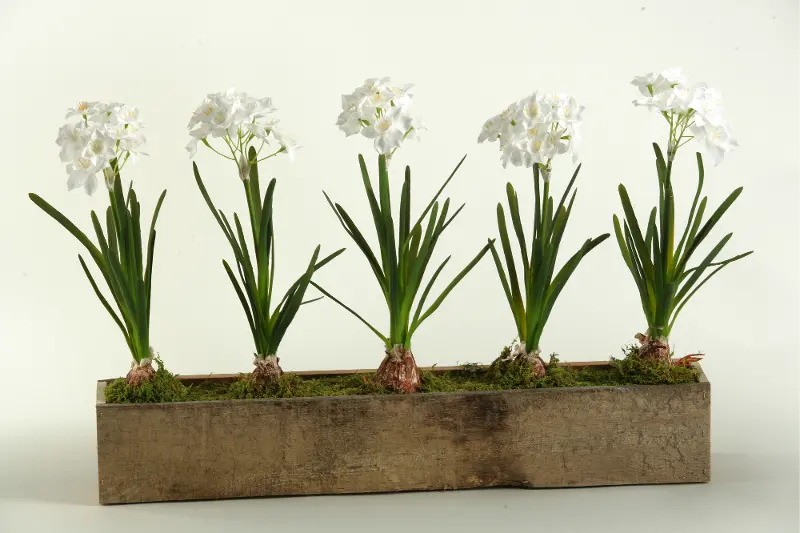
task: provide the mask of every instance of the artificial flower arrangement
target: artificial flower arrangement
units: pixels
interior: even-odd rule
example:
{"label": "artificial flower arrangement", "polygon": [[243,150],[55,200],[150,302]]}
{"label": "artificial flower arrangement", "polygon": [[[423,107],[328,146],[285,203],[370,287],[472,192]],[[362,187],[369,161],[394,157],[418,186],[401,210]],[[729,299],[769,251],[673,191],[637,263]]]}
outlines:
{"label": "artificial flower arrangement", "polygon": [[82,188],[91,196],[103,181],[108,191],[109,201],[103,222],[93,210],[90,215],[97,245],[69,219],[38,195],[31,193],[30,199],[74,236],[87,250],[110,294],[113,306],[104,294],[82,255],[78,255],[79,262],[95,294],[121,331],[132,357],[131,367],[124,381],[130,388],[147,390],[149,399],[160,399],[151,394],[151,383],[157,371],[152,364],[154,360],[163,368],[150,343],[150,324],[151,294],[156,234],[155,227],[160,209],[166,195],[166,189],[156,203],[146,241],[142,239],[140,204],[131,182],[124,193],[121,172],[126,164],[141,155],[145,140],[138,109],[124,104],[81,101],[67,111],[66,118],[71,120],[59,129],[57,141],[62,162],[67,163],[67,189]]}
{"label": "artificial flower arrangement", "polygon": [[523,223],[520,215],[518,195],[512,184],[507,182],[506,190],[509,210],[521,257],[521,276],[518,275],[502,203],[497,204],[498,228],[508,275],[494,246],[492,253],[504,293],[511,309],[519,339],[514,347],[502,355],[495,364],[521,364],[529,366],[536,378],[545,377],[547,365],[541,357],[540,339],[549,316],[560,293],[584,256],[609,237],[608,233],[587,240],[579,250],[556,272],[555,267],[560,245],[576,196],[576,191],[569,195],[580,170],[580,165],[576,168],[556,207],[550,189],[554,158],[562,154],[571,155],[574,163],[578,158],[577,148],[582,109],[571,96],[556,93],[544,94],[535,92],[529,96],[511,104],[502,112],[484,123],[478,142],[497,141],[502,155],[501,160],[504,168],[509,164],[532,169],[533,178],[534,220],[529,252]]}
{"label": "artificial flower arrangement", "polygon": [[[230,245],[236,262],[238,278],[227,261],[223,259],[223,266],[245,313],[255,346],[254,369],[249,377],[252,386],[262,389],[264,384],[275,383],[283,374],[277,354],[279,345],[301,306],[314,300],[303,300],[314,273],[345,250],[341,249],[320,260],[320,245],[315,249],[306,270],[291,286],[273,309],[275,261],[273,205],[276,179],[271,179],[262,198],[259,178],[258,163],[282,154],[294,157],[296,142],[276,126],[278,121],[269,117],[275,111],[270,98],[258,99],[232,89],[224,93],[209,94],[195,111],[189,123],[191,139],[186,148],[193,158],[199,142],[220,156],[230,160],[236,164],[244,190],[252,239],[249,247],[246,232],[237,213],[233,213],[233,226],[223,211],[216,208],[201,178],[197,164],[193,163],[194,176],[203,198]],[[269,148],[262,156],[262,152],[271,142],[277,144],[277,149]],[[212,146],[210,140],[218,142],[222,151]]]}
{"label": "artificial flower arrangement", "polygon": [[643,234],[624,184],[618,187],[624,213],[624,223],[614,214],[614,230],[623,258],[635,281],[647,323],[647,333],[635,335],[641,345],[637,351],[642,358],[669,362],[671,355],[669,336],[679,313],[694,294],[713,276],[728,264],[750,255],[750,251],[719,261],[714,261],[734,234],[728,232],[695,267],[689,267],[689,261],[725,213],[742,192],[742,187],[736,188],[704,222],[708,197],[701,197],[704,181],[704,169],[702,155],[697,152],[698,183],[686,225],[676,247],[675,240],[675,201],[672,182],[672,166],[678,150],[693,139],[702,143],[717,166],[727,152],[738,146],[723,115],[723,107],[719,92],[702,84],[691,85],[681,71],[674,69],[658,73],[653,72],[635,78],[632,82],[644,96],[633,103],[658,112],[669,125],[666,160],[658,144],[654,143],[659,192],[657,207],[653,207]]}
{"label": "artificial flower arrangement", "polygon": [[[692,140],[701,141],[717,164],[736,144],[723,117],[719,93],[703,85],[690,85],[679,71],[666,71],[633,79],[644,96],[634,103],[656,111],[670,124],[666,156],[654,143],[659,200],[642,226],[624,185],[618,186],[624,217],[612,217],[615,237],[636,285],[648,328],[622,358],[594,364],[567,364],[541,358],[541,339],[559,295],[588,254],[610,236],[606,233],[589,239],[563,262],[559,260],[560,245],[576,200],[578,165],[560,195],[553,195],[551,181],[559,182],[559,162],[569,155],[576,164],[583,108],[568,94],[533,92],[484,123],[477,141],[498,142],[502,165],[530,169],[534,187],[521,198],[513,184],[506,184],[507,207],[496,205],[500,247],[492,235],[441,291],[433,291],[450,258],[430,264],[440,238],[464,207],[439,198],[464,163],[464,157],[419,214],[412,212],[411,169],[406,165],[396,212],[392,205],[390,170],[397,150],[425,129],[412,111],[411,85],[397,85],[388,78],[371,78],[343,99],[337,126],[348,136],[360,134],[372,141],[377,154],[377,185],[363,156],[357,158],[376,236],[361,230],[344,207],[324,195],[333,212],[372,270],[388,309],[388,330],[377,327],[335,296],[336,289],[316,281],[316,274],[345,250],[323,255],[317,245],[305,269],[281,296],[274,292],[276,178],[262,190],[258,165],[277,156],[293,157],[298,144],[278,127],[271,100],[233,90],[208,95],[191,116],[187,149],[194,158],[200,144],[235,165],[248,208],[244,217],[217,209],[194,162],[193,174],[201,196],[229,244],[234,261],[221,261],[242,308],[254,342],[254,370],[243,374],[184,378],[169,373],[151,346],[150,317],[156,222],[166,191],[157,199],[145,239],[141,227],[142,210],[132,184],[122,184],[121,169],[144,152],[143,128],[136,108],[116,103],[81,102],[71,109],[57,139],[69,176],[66,187],[92,193],[105,183],[110,201],[104,218],[90,212],[96,243],[53,206],[33,193],[31,200],[77,238],[90,255],[101,280],[80,254],[78,260],[96,296],[122,332],[133,360],[126,377],[98,382],[98,468],[101,504],[272,495],[347,493],[499,486],[578,486],[709,481],[710,469],[710,387],[694,357],[673,359],[668,340],[677,316],[696,292],[721,269],[753,252],[717,259],[732,236],[728,234],[698,262],[690,263],[742,189],[738,188],[708,217],[702,157],[697,153],[698,183],[688,218],[677,242],[672,167],[678,150]],[[485,256],[491,254],[518,338],[487,366],[470,364],[448,369],[419,369],[412,352],[412,335]],[[382,359],[376,371],[285,373],[279,363],[279,348],[291,323],[305,304],[326,297],[363,322],[382,343]],[[523,217],[524,203],[533,204],[532,220]]]}
{"label": "artificial flower arrangement", "polygon": [[[215,206],[195,162],[192,169],[199,191],[231,248],[235,266],[223,259],[223,268],[244,311],[254,344],[254,370],[240,378],[238,387],[216,390],[211,397],[228,398],[477,390],[571,385],[603,378],[615,383],[638,378],[619,374],[573,374],[566,380],[555,356],[547,363],[541,356],[541,337],[558,297],[585,256],[610,236],[606,233],[589,239],[559,267],[558,251],[577,197],[574,187],[581,165],[577,166],[557,202],[550,185],[560,155],[577,161],[583,107],[567,94],[534,92],[483,123],[477,142],[498,142],[502,166],[529,168],[533,178],[533,221],[523,221],[518,192],[510,182],[506,185],[508,220],[502,202],[496,205],[500,252],[492,237],[435,297],[431,293],[451,257],[447,255],[426,278],[439,239],[465,205],[452,210],[450,198],[439,199],[464,162],[465,155],[419,215],[412,213],[411,170],[406,166],[396,215],[392,208],[390,169],[395,152],[425,128],[412,109],[411,85],[397,85],[388,78],[371,78],[342,99],[342,110],[335,124],[348,136],[359,134],[371,140],[377,153],[377,186],[362,155],[358,156],[361,178],[371,212],[377,246],[373,246],[345,209],[323,193],[339,222],[366,259],[388,307],[388,330],[381,330],[311,278],[345,249],[321,256],[317,245],[305,270],[280,298],[273,292],[275,265],[275,221],[272,213],[277,180],[273,177],[262,194],[258,164],[283,154],[293,159],[298,144],[277,126],[272,101],[233,90],[208,95],[190,117],[188,152],[195,158],[199,144],[235,164],[245,197],[248,215],[230,217]],[[73,234],[89,252],[112,298],[107,298],[82,256],[78,259],[96,295],[123,333],[133,359],[128,376],[106,387],[106,399],[115,403],[209,399],[208,390],[196,397],[159,363],[158,372],[151,365],[156,356],[150,345],[150,311],[155,225],[166,190],[157,201],[145,244],[141,236],[141,208],[131,183],[125,192],[120,173],[125,164],[143,153],[144,139],[138,109],[126,105],[81,102],[66,114],[74,120],[59,129],[60,157],[67,164],[69,189],[82,187],[92,195],[102,178],[110,194],[104,225],[94,212],[90,213],[97,245],[45,200],[32,193],[30,199]],[[672,163],[679,149],[692,139],[702,141],[717,163],[736,145],[723,118],[719,93],[703,85],[690,85],[679,71],[666,71],[633,79],[645,97],[633,103],[656,110],[670,124],[666,158],[654,143],[660,197],[642,231],[624,185],[619,186],[625,221],[613,216],[614,231],[625,263],[633,275],[648,326],[632,353],[639,360],[651,361],[664,371],[651,384],[695,379],[693,371],[672,364],[668,338],[676,318],[691,297],[720,269],[752,252],[716,260],[731,237],[729,233],[694,267],[689,261],[743,189],[738,188],[705,220],[707,198],[701,198],[704,176],[702,158],[698,152],[699,182],[686,225],[676,247]],[[443,374],[420,371],[411,350],[413,334],[489,251],[512,314],[517,338],[486,370],[472,368],[469,380],[442,383]],[[333,388],[316,388],[296,375],[285,376],[278,357],[279,344],[302,306],[327,296],[362,322],[383,342],[383,358],[374,376]],[[166,385],[153,391],[152,383],[160,371]],[[323,296],[305,298],[311,285]],[[509,221],[517,243],[509,237]]]}

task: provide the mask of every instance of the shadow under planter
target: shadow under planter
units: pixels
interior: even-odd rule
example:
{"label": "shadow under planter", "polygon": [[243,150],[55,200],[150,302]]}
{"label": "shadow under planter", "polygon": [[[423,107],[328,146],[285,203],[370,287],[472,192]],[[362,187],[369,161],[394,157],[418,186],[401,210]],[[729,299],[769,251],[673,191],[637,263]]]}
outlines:
{"label": "shadow under planter", "polygon": [[[546,388],[502,391],[205,401],[152,404],[106,404],[102,392],[108,380],[97,382],[97,408],[99,499],[101,504],[272,496],[438,490],[503,486],[534,488],[706,482],[710,481],[710,384],[701,370],[698,383],[612,387]],[[232,376],[182,376],[185,381],[236,379]],[[343,372],[297,372],[311,377]]]}

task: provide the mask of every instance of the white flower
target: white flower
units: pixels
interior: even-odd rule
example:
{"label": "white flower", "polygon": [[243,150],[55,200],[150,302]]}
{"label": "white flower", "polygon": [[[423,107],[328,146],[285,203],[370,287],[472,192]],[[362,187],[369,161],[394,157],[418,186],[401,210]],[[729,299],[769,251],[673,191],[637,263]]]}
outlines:
{"label": "white flower", "polygon": [[74,116],[92,116],[102,112],[107,108],[98,102],[90,101],[79,101],[67,111],[65,118],[70,118]]}
{"label": "white flower", "polygon": [[[278,121],[270,116],[276,110],[270,97],[257,98],[232,88],[223,93],[208,94],[205,100],[197,107],[188,123],[189,134],[192,138],[185,147],[191,158],[196,155],[198,143],[208,144],[211,138],[222,138],[224,143],[219,149],[211,148],[219,153],[232,154],[227,158],[236,160],[242,179],[249,179],[249,171],[243,174],[241,160],[247,158],[251,145],[259,152],[273,137],[282,147],[271,155],[286,153],[292,160],[297,146],[292,139],[284,134],[278,133],[275,127]],[[250,166],[258,161],[247,161]]]}
{"label": "white flower", "polygon": [[139,112],[137,107],[131,106],[123,105],[116,111],[116,117],[119,124],[127,124],[138,123],[139,119]]}
{"label": "white flower", "polygon": [[67,184],[69,191],[82,186],[90,195],[96,190],[98,181],[97,173],[106,171],[111,172],[112,161],[116,161],[118,171],[131,158],[143,153],[141,150],[145,142],[137,108],[119,103],[106,103],[81,101],[67,111],[67,118],[78,117],[78,122],[69,122],[60,128],[56,142],[60,149],[59,155],[62,162],[69,163],[66,167],[69,176]]}
{"label": "white flower", "polygon": [[189,154],[190,158],[192,158],[196,155],[197,151],[197,149],[198,139],[194,138],[193,138],[186,144],[185,148]]}
{"label": "white flower", "polygon": [[292,137],[275,128],[271,128],[271,134],[281,146],[284,153],[285,152],[291,161],[293,161],[295,157],[297,149],[300,147]]}
{"label": "white flower", "polygon": [[66,167],[69,175],[67,183],[68,190],[72,190],[79,187],[83,187],[88,195],[92,195],[97,188],[98,179],[96,175],[99,169],[96,168],[89,159],[82,158],[78,158]]}
{"label": "white flower", "polygon": [[418,118],[413,116],[410,111],[412,96],[409,92],[412,85],[394,85],[389,77],[385,78],[369,78],[349,95],[342,95],[342,110],[337,119],[336,124],[348,137],[360,133],[364,136],[374,140],[374,145],[379,154],[391,155],[405,140],[418,138],[418,134],[424,127]]}
{"label": "white flower", "polygon": [[675,85],[672,89],[669,95],[669,109],[674,110],[680,113],[686,113],[689,109],[690,102],[693,100],[694,94],[691,88],[684,85]]}
{"label": "white flower", "polygon": [[398,148],[404,139],[405,135],[411,128],[411,118],[406,115],[399,109],[392,111],[388,111],[374,121],[371,126],[362,128],[362,134],[368,138],[374,139],[374,147],[379,154],[390,154],[397,148]]}
{"label": "white flower", "polygon": [[691,130],[696,139],[703,142],[708,153],[710,154],[715,165],[721,163],[725,154],[738,146],[738,142],[732,137],[727,124],[719,125],[706,124],[705,126],[694,126]]}
{"label": "white flower", "polygon": [[583,109],[571,96],[558,93],[542,94],[535,92],[529,96],[511,104],[503,112],[485,121],[477,142],[498,141],[501,153],[501,162],[505,168],[509,163],[515,166],[531,167],[536,163],[543,168],[549,168],[553,158],[560,154],[569,153],[577,161],[577,150],[576,139]]}
{"label": "white flower", "polygon": [[82,157],[90,160],[95,168],[101,169],[105,167],[108,162],[115,157],[115,140],[98,130],[94,130],[83,152]]}
{"label": "white flower", "polygon": [[659,73],[652,73],[635,78],[632,82],[647,97],[634,101],[634,105],[647,107],[659,111],[670,125],[668,156],[670,160],[674,159],[676,151],[693,137],[703,143],[717,165],[722,161],[724,154],[739,145],[731,136],[726,122],[723,116],[723,107],[720,94],[715,90],[703,84],[690,85],[688,80],[678,68]]}
{"label": "white flower", "polygon": [[724,122],[722,115],[723,108],[720,93],[713,89],[705,87],[700,87],[693,93],[693,99],[688,106],[696,112],[694,119],[697,126],[702,126],[709,124],[716,126],[722,125]]}
{"label": "white flower", "polygon": [[501,120],[500,116],[498,115],[487,120],[483,125],[480,133],[478,137],[478,143],[482,143],[486,140],[495,141],[501,134],[505,125],[505,122]]}
{"label": "white flower", "polygon": [[67,123],[60,128],[56,142],[61,149],[59,154],[62,162],[68,162],[73,161],[81,155],[91,134],[87,127],[85,127],[83,122]]}

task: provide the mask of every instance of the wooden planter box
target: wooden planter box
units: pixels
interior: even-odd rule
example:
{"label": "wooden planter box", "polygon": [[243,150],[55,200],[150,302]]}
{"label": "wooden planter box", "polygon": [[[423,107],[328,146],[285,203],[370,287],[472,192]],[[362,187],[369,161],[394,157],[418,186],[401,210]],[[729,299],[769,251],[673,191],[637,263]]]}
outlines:
{"label": "wooden planter box", "polygon": [[[707,482],[710,478],[710,384],[702,373],[699,383],[647,386],[559,388],[504,391],[212,401],[153,404],[106,404],[102,398],[106,381],[97,382],[97,408],[99,499],[101,504],[271,496],[437,490],[505,486],[529,488]],[[186,376],[183,380],[234,379],[230,376]],[[303,375],[328,375],[342,372],[307,372]]]}

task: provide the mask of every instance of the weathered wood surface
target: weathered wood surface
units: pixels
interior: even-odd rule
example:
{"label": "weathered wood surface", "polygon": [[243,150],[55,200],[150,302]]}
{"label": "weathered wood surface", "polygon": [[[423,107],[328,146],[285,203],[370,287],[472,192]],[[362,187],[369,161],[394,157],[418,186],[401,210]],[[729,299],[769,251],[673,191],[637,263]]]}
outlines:
{"label": "weathered wood surface", "polygon": [[705,482],[710,480],[710,383],[703,377],[699,383],[675,385],[547,389],[505,391],[194,402],[144,405],[106,404],[101,400],[105,382],[98,382],[97,424],[100,504],[269,496],[435,490],[498,486],[549,487]]}

